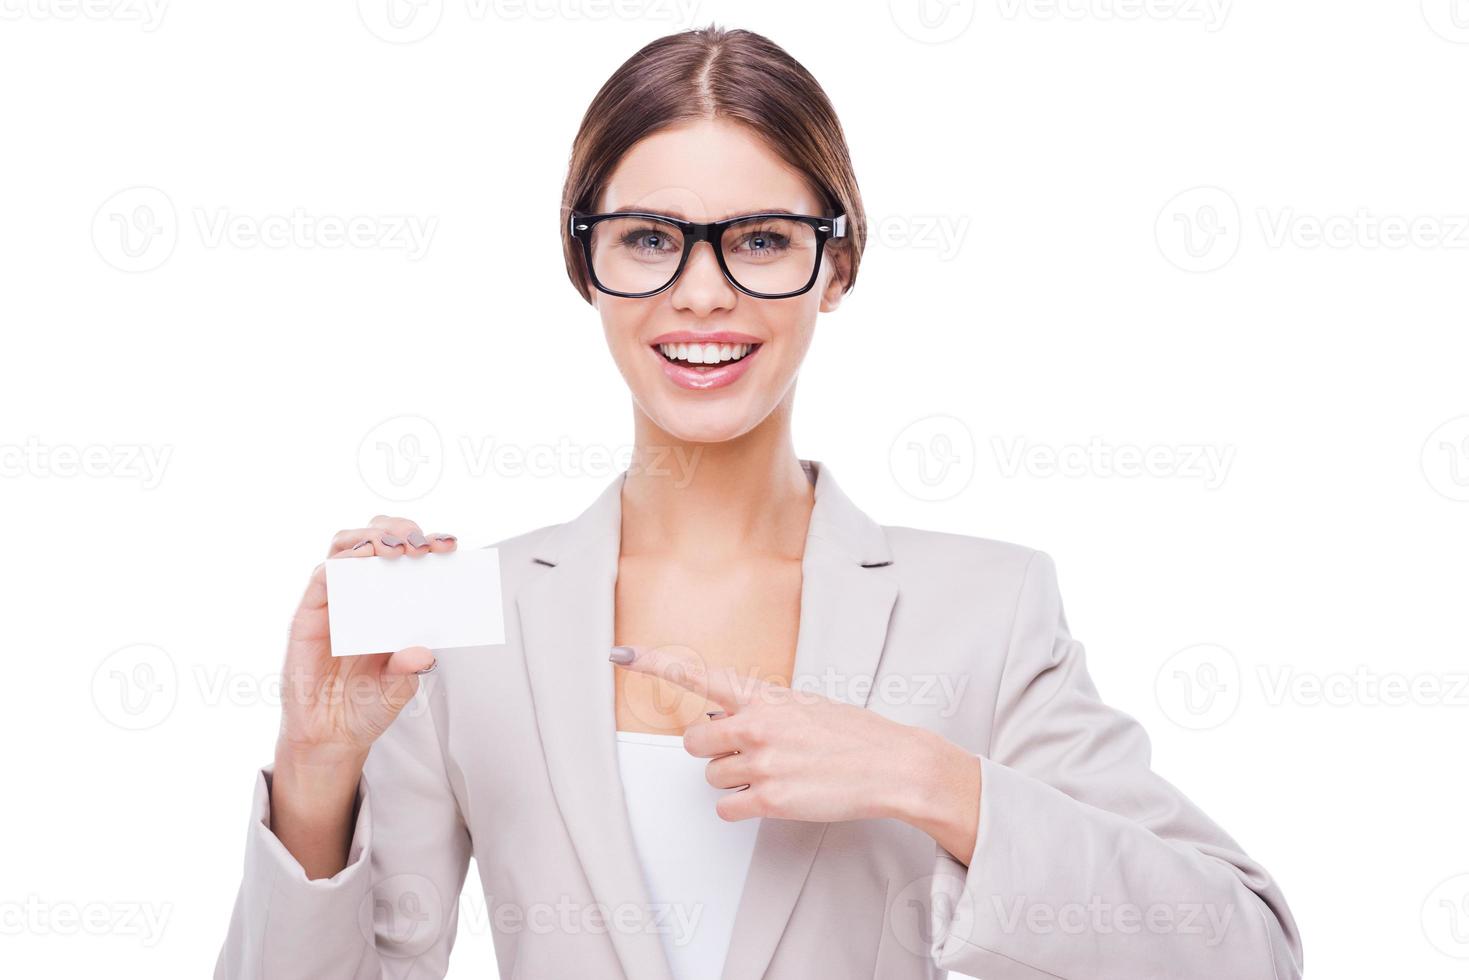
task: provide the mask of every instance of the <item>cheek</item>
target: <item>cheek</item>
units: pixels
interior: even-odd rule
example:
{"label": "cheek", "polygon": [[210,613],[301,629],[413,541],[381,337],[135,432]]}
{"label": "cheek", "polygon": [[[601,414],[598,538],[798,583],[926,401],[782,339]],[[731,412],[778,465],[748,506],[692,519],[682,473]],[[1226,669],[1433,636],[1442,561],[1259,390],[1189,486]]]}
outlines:
{"label": "cheek", "polygon": [[801,303],[800,308],[794,307],[771,326],[771,334],[779,339],[783,358],[799,362],[805,355],[814,336],[817,308],[816,301],[808,301],[807,296],[800,297]]}
{"label": "cheek", "polygon": [[637,352],[644,311],[631,301],[606,296],[599,306],[605,340],[613,356],[620,361],[628,358]]}

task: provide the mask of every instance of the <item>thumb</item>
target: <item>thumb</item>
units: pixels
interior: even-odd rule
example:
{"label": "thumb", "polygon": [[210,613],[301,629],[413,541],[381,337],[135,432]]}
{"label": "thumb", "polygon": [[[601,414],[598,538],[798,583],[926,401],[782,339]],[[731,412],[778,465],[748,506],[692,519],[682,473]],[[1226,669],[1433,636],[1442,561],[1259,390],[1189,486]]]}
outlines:
{"label": "thumb", "polygon": [[391,654],[383,668],[384,675],[412,675],[427,671],[436,666],[436,658],[432,651],[422,646],[410,646]]}
{"label": "thumb", "polygon": [[395,711],[401,710],[415,695],[419,687],[421,674],[429,672],[437,666],[436,658],[430,650],[422,646],[406,647],[393,653],[383,665],[381,686],[384,697]]}

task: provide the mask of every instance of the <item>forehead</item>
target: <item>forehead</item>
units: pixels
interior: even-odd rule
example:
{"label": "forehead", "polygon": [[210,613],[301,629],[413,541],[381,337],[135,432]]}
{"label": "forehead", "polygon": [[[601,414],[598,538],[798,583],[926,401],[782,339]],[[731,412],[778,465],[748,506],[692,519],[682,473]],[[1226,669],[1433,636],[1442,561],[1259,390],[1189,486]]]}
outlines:
{"label": "forehead", "polygon": [[721,119],[702,119],[662,130],[639,141],[625,154],[611,176],[596,207],[602,211],[634,208],[672,214],[696,221],[707,221],[776,207],[800,214],[821,214],[820,198],[807,178],[771,151],[759,134],[741,124]]}

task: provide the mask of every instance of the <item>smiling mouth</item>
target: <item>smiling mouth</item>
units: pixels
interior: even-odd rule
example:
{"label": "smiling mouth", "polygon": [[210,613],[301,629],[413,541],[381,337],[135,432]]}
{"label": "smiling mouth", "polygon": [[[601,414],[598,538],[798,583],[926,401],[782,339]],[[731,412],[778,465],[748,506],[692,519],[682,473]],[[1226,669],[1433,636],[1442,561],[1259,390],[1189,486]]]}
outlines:
{"label": "smiling mouth", "polygon": [[664,359],[676,365],[702,373],[735,363],[753,354],[762,345],[758,343],[703,343],[666,343],[653,345]]}

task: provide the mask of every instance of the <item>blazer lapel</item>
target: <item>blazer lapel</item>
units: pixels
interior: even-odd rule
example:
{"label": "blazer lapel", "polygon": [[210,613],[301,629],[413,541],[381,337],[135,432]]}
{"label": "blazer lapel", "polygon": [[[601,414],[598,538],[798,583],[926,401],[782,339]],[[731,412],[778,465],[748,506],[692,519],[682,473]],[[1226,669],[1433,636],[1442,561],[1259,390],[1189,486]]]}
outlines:
{"label": "blazer lapel", "polygon": [[[815,476],[815,501],[805,545],[798,639],[792,684],[865,708],[898,591],[893,559],[881,527],[856,507],[838,487],[824,463],[802,461]],[[721,980],[758,980],[764,975],[791,914],[828,824],[763,818],[737,913]]]}
{"label": "blazer lapel", "polygon": [[[673,980],[659,935],[645,917],[650,904],[629,823],[616,755],[614,685],[607,657],[613,638],[615,591],[621,533],[621,491],[625,474],[619,474],[581,516],[550,531],[536,549],[534,560],[550,567],[523,587],[516,599],[534,705],[553,791],[595,899],[611,913],[621,906],[637,906],[637,925],[608,930],[626,974],[635,980]],[[805,544],[799,629],[792,683],[865,708],[898,591],[891,556],[883,530],[845,496],[823,463],[801,461],[815,482],[815,500]],[[758,980],[766,971],[813,861],[827,823],[763,819],[737,913],[721,980]]]}
{"label": "blazer lapel", "polygon": [[624,474],[614,479],[583,515],[550,531],[535,552],[535,561],[552,566],[524,586],[517,597],[528,676],[552,789],[594,897],[609,917],[608,933],[627,977],[637,980],[673,980],[655,923],[648,915],[650,904],[627,815],[616,754],[613,666],[607,661],[613,638],[615,587],[620,543],[621,491]]}

